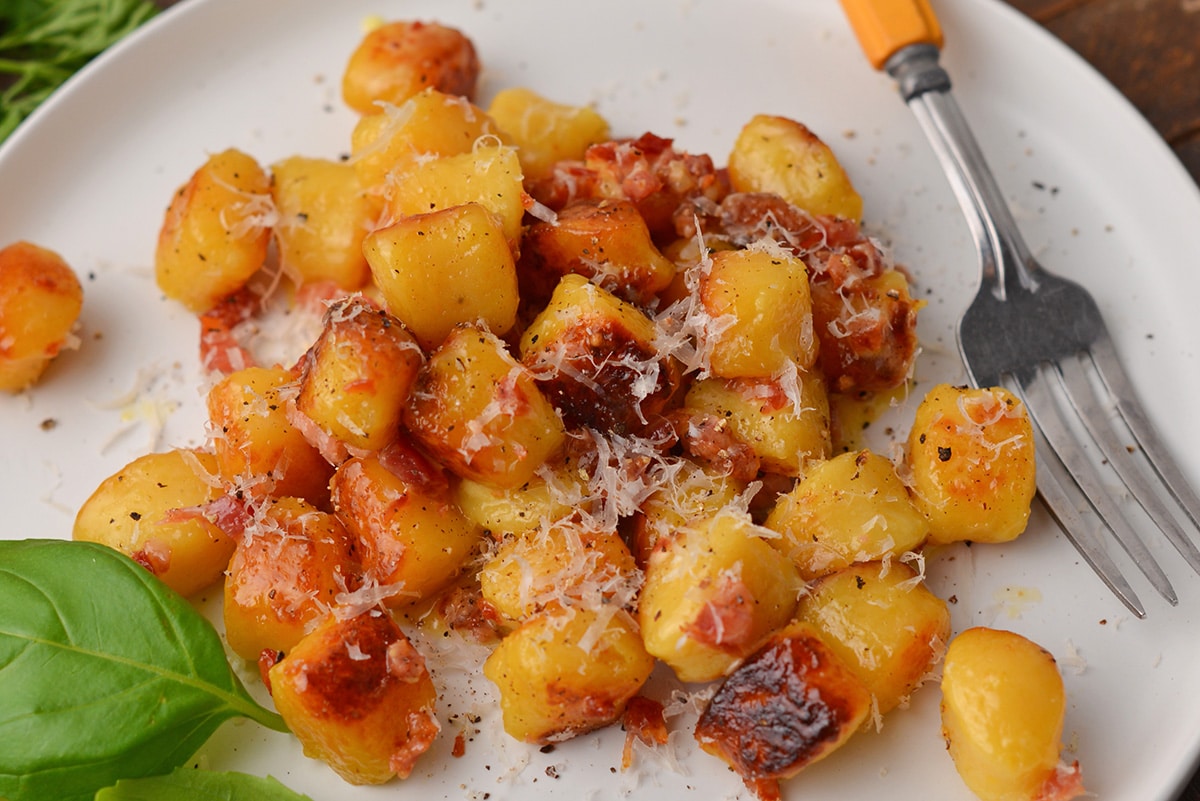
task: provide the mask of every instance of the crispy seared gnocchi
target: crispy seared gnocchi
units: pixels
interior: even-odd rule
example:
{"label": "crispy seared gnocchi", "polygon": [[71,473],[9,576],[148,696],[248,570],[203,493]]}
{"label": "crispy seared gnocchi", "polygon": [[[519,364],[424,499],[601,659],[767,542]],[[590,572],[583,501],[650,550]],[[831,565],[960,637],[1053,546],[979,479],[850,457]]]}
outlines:
{"label": "crispy seared gnocchi", "polygon": [[727,762],[761,798],[778,798],[778,781],[789,777],[841,747],[867,721],[871,711],[871,693],[856,674],[829,648],[807,622],[799,621],[779,630],[720,685],[698,721],[694,735],[702,748]]}
{"label": "crispy seared gnocchi", "polygon": [[532,373],[510,354],[501,340],[485,329],[463,325],[449,334],[418,374],[413,391],[403,413],[408,430],[439,461],[457,475],[494,486],[515,487],[527,483],[544,464],[562,449],[566,437],[562,422],[540,390]]}
{"label": "crispy seared gnocchi", "polygon": [[309,756],[324,761],[350,784],[380,784],[396,776],[408,778],[418,758],[429,749],[441,729],[435,713],[437,692],[423,658],[388,613],[375,608],[344,620],[333,616],[302,638],[286,656],[269,668],[268,679],[276,707]]}
{"label": "crispy seared gnocchi", "polygon": [[299,389],[294,401],[296,411],[307,421],[345,447],[340,449],[319,437],[317,444],[329,462],[342,462],[350,448],[357,452],[379,450],[391,442],[399,433],[404,405],[424,359],[420,346],[400,321],[384,310],[359,297],[351,297],[333,303],[326,311],[322,333],[305,354],[299,379]]}
{"label": "crispy seared gnocchi", "polygon": [[359,577],[357,546],[339,519],[296,497],[269,500],[263,509],[242,509],[243,528],[228,568],[223,607],[226,636],[231,648],[245,659],[256,660],[263,650],[289,652],[312,626],[330,614],[340,594],[356,589]]}
{"label": "crispy seared gnocchi", "polygon": [[393,607],[420,601],[450,584],[465,566],[483,531],[454,506],[448,482],[442,471],[401,437],[383,450],[347,460],[339,465],[331,481],[331,501],[338,517],[358,540],[364,570],[375,582],[390,589],[386,602]]}
{"label": "crispy seared gnocchi", "polygon": [[342,96],[347,105],[363,114],[379,113],[382,102],[397,105],[426,88],[432,88],[450,95],[473,97],[480,67],[473,43],[458,30],[436,23],[416,21],[395,21],[382,24],[367,33],[351,55],[343,73]]}
{"label": "crispy seared gnocchi", "polygon": [[289,419],[286,402],[293,391],[295,376],[283,368],[248,367],[228,375],[211,388],[206,399],[219,475],[225,484],[253,496],[302,497],[320,508],[328,499],[328,483],[332,469],[320,452]]}

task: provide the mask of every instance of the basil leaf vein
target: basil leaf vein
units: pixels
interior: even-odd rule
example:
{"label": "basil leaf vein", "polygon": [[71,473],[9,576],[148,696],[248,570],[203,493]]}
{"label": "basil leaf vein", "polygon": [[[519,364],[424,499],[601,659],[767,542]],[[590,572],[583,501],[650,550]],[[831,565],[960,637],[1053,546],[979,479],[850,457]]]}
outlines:
{"label": "basil leaf vein", "polygon": [[183,764],[226,719],[245,716],[273,730],[287,731],[281,717],[257,704],[230,668],[217,631],[190,604],[128,558],[102,545],[55,540],[0,541],[0,711],[0,797],[15,801],[92,799],[96,791],[123,778],[161,775]]}

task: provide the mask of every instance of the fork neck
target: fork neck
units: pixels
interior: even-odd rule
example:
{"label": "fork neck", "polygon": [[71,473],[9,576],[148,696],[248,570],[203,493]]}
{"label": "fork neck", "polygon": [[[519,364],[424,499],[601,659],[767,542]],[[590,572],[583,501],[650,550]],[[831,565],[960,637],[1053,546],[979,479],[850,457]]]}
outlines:
{"label": "fork neck", "polygon": [[953,192],[965,217],[980,258],[983,286],[1003,300],[1010,282],[1017,281],[1029,288],[1035,288],[1037,267],[998,185],[966,120],[952,94],[950,76],[939,64],[939,50],[932,45],[920,44],[902,48],[886,63],[886,70],[897,82],[900,93],[924,131],[947,176]]}

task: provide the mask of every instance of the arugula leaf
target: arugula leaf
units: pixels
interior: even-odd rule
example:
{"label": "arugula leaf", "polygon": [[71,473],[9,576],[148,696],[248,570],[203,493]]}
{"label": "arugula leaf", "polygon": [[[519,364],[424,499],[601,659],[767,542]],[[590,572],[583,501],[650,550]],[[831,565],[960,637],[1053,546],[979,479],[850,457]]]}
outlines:
{"label": "arugula leaf", "polygon": [[183,764],[224,720],[243,715],[277,731],[287,731],[283,719],[256,703],[229,667],[218,633],[200,613],[143,568],[116,551],[98,544],[55,540],[0,541],[0,744],[0,797],[13,801],[91,801],[96,791],[120,779],[163,774]]}
{"label": "arugula leaf", "polygon": [[309,797],[294,792],[271,777],[263,778],[235,772],[221,773],[182,768],[164,776],[119,781],[114,787],[103,789],[96,794],[95,801],[178,801],[183,798],[192,801],[313,801]]}
{"label": "arugula leaf", "polygon": [[148,0],[4,0],[0,5],[0,90],[0,143],[6,138],[16,126],[70,76],[94,57],[156,14],[159,9]]}

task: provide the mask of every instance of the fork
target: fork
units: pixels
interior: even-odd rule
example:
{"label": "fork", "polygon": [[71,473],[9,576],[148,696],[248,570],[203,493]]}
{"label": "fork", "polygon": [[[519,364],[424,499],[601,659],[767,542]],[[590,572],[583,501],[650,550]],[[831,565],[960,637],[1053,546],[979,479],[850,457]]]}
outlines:
{"label": "fork", "polygon": [[1037,493],[1062,530],[1097,575],[1139,619],[1147,610],[1105,547],[1106,534],[1114,537],[1155,590],[1172,605],[1179,603],[1176,591],[1115,497],[1114,483],[1135,502],[1196,572],[1200,574],[1200,554],[1190,533],[1200,532],[1200,501],[1142,408],[1092,296],[1081,285],[1048,272],[1031,254],[959,106],[953,98],[949,74],[938,64],[943,33],[928,0],[840,0],[870,64],[895,78],[900,93],[928,138],[967,221],[979,258],[982,279],[977,295],[958,322],[957,343],[971,383],[977,387],[1004,386],[1021,398],[1033,423],[1037,452]]}

